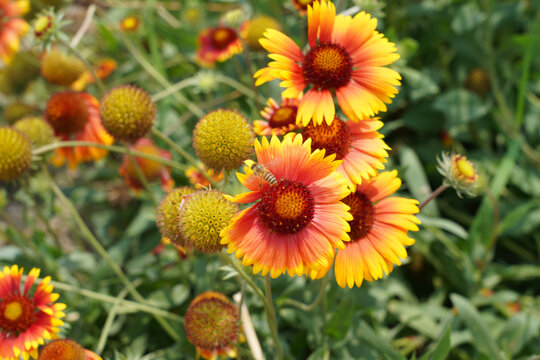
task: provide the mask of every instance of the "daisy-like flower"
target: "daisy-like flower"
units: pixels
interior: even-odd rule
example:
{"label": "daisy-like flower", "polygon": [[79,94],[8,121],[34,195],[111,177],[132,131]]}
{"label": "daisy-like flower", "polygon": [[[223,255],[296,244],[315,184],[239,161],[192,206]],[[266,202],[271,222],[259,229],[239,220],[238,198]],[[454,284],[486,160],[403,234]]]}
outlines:
{"label": "daisy-like flower", "polygon": [[299,11],[299,13],[303,15],[307,12],[308,6],[313,5],[314,2],[324,1],[328,1],[326,0],[291,0],[291,2],[295,8]]}
{"label": "daisy-like flower", "polygon": [[26,360],[30,358],[37,358],[39,345],[43,345],[44,341],[56,336],[59,331],[59,326],[63,325],[61,318],[66,315],[62,312],[67,307],[60,303],[55,303],[59,295],[53,292],[53,287],[50,283],[50,277],[44,278],[33,290],[32,288],[40,273],[39,269],[33,268],[29,273],[26,280],[22,282],[23,269],[14,264],[11,268],[6,266],[0,273],[0,360],[17,360],[21,357]]}
{"label": "daisy-like flower", "polygon": [[28,30],[30,26],[21,16],[28,12],[30,8],[30,2],[27,0],[0,0],[0,58],[6,65],[10,62],[13,56],[19,49],[20,43],[20,39]]}
{"label": "daisy-like flower", "polygon": [[[170,175],[170,169],[156,161],[140,157],[134,156],[134,158],[143,174],[150,183],[159,179],[162,187],[163,191],[167,192],[171,191],[174,185],[174,182]],[[129,156],[124,155],[122,164],[118,172],[123,176],[125,181],[128,186],[137,191],[141,190],[144,186],[141,182],[136,168]],[[158,156],[167,159],[171,159],[171,155],[168,151],[161,149],[154,145],[153,141],[147,138],[143,138],[138,140],[135,144],[130,146],[131,149],[151,155]]]}
{"label": "daisy-like flower", "polygon": [[[377,177],[363,182],[358,186],[356,191],[345,198],[343,202],[349,206],[353,219],[349,223],[351,230],[350,235],[351,241],[345,244],[345,249],[337,251],[334,267],[336,279],[339,286],[352,288],[355,284],[359,288],[364,280],[370,281],[381,278],[392,271],[394,265],[401,265],[401,260],[407,257],[405,246],[414,244],[414,239],[408,237],[408,231],[417,231],[420,222],[414,214],[418,213],[418,201],[399,197],[388,197],[400,188],[401,182],[395,171],[380,173]],[[312,271],[310,275],[314,278],[319,278],[324,276],[329,269],[324,269],[320,271]]]}
{"label": "daisy-like flower", "polygon": [[273,98],[268,98],[267,105],[261,112],[262,117],[267,120],[257,120],[253,122],[254,132],[258,135],[262,136],[273,135],[283,135],[296,129],[296,119],[298,107],[298,99],[294,98],[283,98],[281,104],[278,104]]}
{"label": "daisy-like flower", "polygon": [[340,161],[335,161],[335,155],[325,156],[325,150],[311,151],[311,139],[303,142],[301,134],[286,134],[282,143],[274,135],[269,143],[266,138],[262,138],[262,144],[255,140],[255,150],[258,162],[257,166],[250,160],[246,160],[245,174],[237,173],[238,180],[251,191],[234,197],[227,196],[231,201],[242,203],[258,202],[254,205],[236,214],[228,226],[221,232],[222,244],[227,244],[229,253],[236,252],[236,258],[243,258],[243,265],[253,265],[253,273],[262,272],[263,277],[269,273],[274,278],[287,272],[291,276],[303,274],[306,267],[317,269],[327,266],[333,255],[333,248],[344,248],[343,241],[349,241],[347,233],[350,229],[347,221],[352,219],[348,206],[339,201],[350,193],[344,178],[335,171],[340,165]]}
{"label": "daisy-like flower", "polygon": [[376,30],[377,20],[364,12],[359,13],[353,17],[340,15],[336,16],[335,5],[330,2],[314,2],[308,9],[308,33],[309,47],[305,55],[296,43],[284,34],[271,28],[265,32],[265,38],[260,40],[261,45],[270,52],[269,57],[274,60],[267,67],[255,72],[256,86],[274,79],[284,80],[279,84],[287,89],[282,92],[283,97],[296,98],[309,87],[305,94],[299,102],[297,120],[305,126],[313,119],[318,125],[325,120],[329,125],[335,118],[334,92],[341,108],[348,118],[356,121],[370,117],[380,111],[386,111],[386,105],[398,91],[396,86],[400,85],[400,75],[395,71],[384,66],[390,64],[399,58],[395,45]]}
{"label": "daisy-like flower", "polygon": [[198,36],[199,47],[197,54],[197,59],[203,66],[212,66],[217,62],[223,62],[242,51],[242,43],[236,30],[225,26],[218,26],[218,27],[206,29]]}
{"label": "daisy-like flower", "polygon": [[[108,145],[112,144],[113,139],[105,130],[100,119],[98,110],[99,104],[98,100],[91,95],[84,92],[65,91],[54,94],[48,102],[45,111],[44,117],[53,128],[57,137],[64,141],[70,140],[85,141]],[[75,168],[80,162],[89,161],[95,161],[100,159],[107,155],[107,151],[99,148],[80,146],[82,147],[68,147],[57,149],[55,155],[52,160],[55,166],[61,166],[65,163],[66,159],[70,168]]]}
{"label": "daisy-like flower", "polygon": [[[193,184],[196,189],[206,189],[210,187],[210,183],[208,179],[194,166],[190,166],[185,172],[185,176],[189,179],[190,183]],[[206,167],[203,163],[199,163],[199,167],[217,182],[223,180],[224,176],[224,171],[217,172],[213,169],[206,169]]]}
{"label": "daisy-like flower", "polygon": [[59,339],[49,343],[40,349],[38,360],[102,360],[102,358],[93,352],[84,348],[76,342],[70,339]]}
{"label": "daisy-like flower", "polygon": [[363,180],[368,179],[377,175],[377,170],[384,169],[384,164],[388,155],[387,151],[391,148],[382,140],[383,136],[377,130],[383,126],[382,122],[375,119],[367,120],[359,122],[343,121],[337,117],[329,126],[325,123],[317,125],[311,122],[302,130],[303,137],[312,139],[312,148],[317,149],[325,149],[327,154],[335,154],[337,159],[343,161],[337,170],[340,173],[347,179],[348,185],[353,192],[356,188],[356,184],[361,184]]}

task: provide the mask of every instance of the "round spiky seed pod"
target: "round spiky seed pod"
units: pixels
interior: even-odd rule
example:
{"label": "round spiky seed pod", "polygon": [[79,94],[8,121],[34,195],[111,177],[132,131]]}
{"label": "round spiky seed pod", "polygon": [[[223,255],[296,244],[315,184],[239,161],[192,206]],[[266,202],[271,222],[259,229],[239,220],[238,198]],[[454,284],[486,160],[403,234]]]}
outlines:
{"label": "round spiky seed pod", "polygon": [[24,133],[29,139],[34,147],[38,147],[50,144],[55,140],[54,132],[51,126],[43,119],[39,117],[26,117],[19,120],[12,126],[16,129]]}
{"label": "round spiky seed pod", "polygon": [[72,340],[68,339],[61,339],[50,342],[46,345],[40,350],[38,360],[85,360],[85,353],[83,347],[76,342]]}
{"label": "round spiky seed pod", "polygon": [[221,230],[228,226],[230,221],[238,210],[237,204],[226,200],[221,192],[216,190],[201,190],[185,197],[183,203],[180,207],[179,222],[180,231],[186,246],[200,252],[210,254],[215,253],[221,250],[223,246],[220,242],[220,234]]}
{"label": "round spiky seed pod", "polygon": [[9,181],[17,179],[29,169],[32,155],[32,149],[31,144],[27,137],[21,131],[8,127],[0,127],[0,181]]}
{"label": "round spiky seed pod", "polygon": [[179,218],[180,210],[184,196],[189,195],[195,192],[195,189],[185,186],[174,189],[164,197],[158,209],[157,222],[158,227],[163,237],[167,238],[177,245],[183,245],[184,243],[179,227]]}
{"label": "round spiky seed pod", "polygon": [[206,359],[215,359],[220,355],[236,357],[236,350],[234,347],[239,329],[238,322],[238,311],[236,307],[225,295],[216,292],[208,291],[197,296],[191,303],[185,315],[185,320],[184,324],[188,339],[191,342],[196,346],[197,353]]}
{"label": "round spiky seed pod", "polygon": [[115,139],[132,143],[146,135],[152,126],[156,116],[156,108],[149,94],[136,86],[128,85],[117,87],[109,91],[103,98],[100,105],[100,115],[105,128]]}
{"label": "round spiky seed pod", "polygon": [[219,170],[223,169],[228,170],[235,169],[242,165],[244,160],[250,158],[253,153],[253,143],[255,135],[246,118],[238,112],[233,110],[218,109],[209,113],[198,122],[195,128],[193,138],[193,144],[196,154],[204,163],[207,167]]}
{"label": "round spiky seed pod", "polygon": [[250,20],[246,21],[242,27],[241,31],[241,35],[244,40],[252,50],[265,50],[259,42],[259,39],[263,38],[264,32],[268,29],[273,29],[281,31],[281,26],[273,17],[262,15],[264,16],[258,16]]}
{"label": "round spiky seed pod", "polygon": [[51,49],[43,58],[41,64],[41,72],[44,78],[51,83],[62,86],[69,86],[83,74],[85,70],[85,67],[82,61],[75,57],[67,55],[56,49]]}
{"label": "round spiky seed pod", "polygon": [[36,111],[34,108],[28,105],[21,102],[15,102],[6,106],[3,111],[3,117],[10,125],[16,121],[32,114]]}

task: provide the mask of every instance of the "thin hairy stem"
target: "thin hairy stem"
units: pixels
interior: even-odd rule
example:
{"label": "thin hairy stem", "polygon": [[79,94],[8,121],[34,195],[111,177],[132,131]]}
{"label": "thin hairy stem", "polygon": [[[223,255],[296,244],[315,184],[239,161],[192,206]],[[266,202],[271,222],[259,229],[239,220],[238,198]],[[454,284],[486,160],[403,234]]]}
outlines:
{"label": "thin hairy stem", "polygon": [[276,312],[273,303],[271,291],[271,279],[268,274],[265,278],[265,290],[267,301],[269,305],[266,310],[267,316],[267,320],[271,333],[275,348],[277,352],[276,357],[279,360],[283,359],[283,352],[279,338]]}
{"label": "thin hairy stem", "polygon": [[314,310],[321,302],[324,298],[325,293],[330,280],[331,276],[328,275],[323,278],[321,282],[319,291],[316,297],[311,304],[307,304],[291,299],[284,299],[282,302],[283,305],[290,305],[299,308],[300,310],[308,312]]}
{"label": "thin hairy stem", "polygon": [[438,195],[444,191],[447,187],[446,185],[442,184],[422,202],[419,206],[419,211],[428,204],[431,200],[435,199]]}
{"label": "thin hairy stem", "polygon": [[146,177],[140,166],[139,162],[136,160],[128,144],[124,147],[126,148],[126,153],[136,172],[138,177],[141,184],[144,188],[149,194],[153,202],[156,207],[159,205],[159,201],[156,197],[156,196],[152,190]]}

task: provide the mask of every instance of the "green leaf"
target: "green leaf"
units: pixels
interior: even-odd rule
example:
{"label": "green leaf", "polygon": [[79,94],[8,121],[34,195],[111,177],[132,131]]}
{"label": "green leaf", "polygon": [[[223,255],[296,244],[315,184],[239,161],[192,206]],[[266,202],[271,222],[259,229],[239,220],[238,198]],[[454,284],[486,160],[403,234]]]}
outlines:
{"label": "green leaf", "polygon": [[422,98],[432,95],[438,94],[440,91],[439,87],[436,82],[434,82],[429,74],[421,72],[412,68],[406,67],[400,70],[405,82],[408,86],[410,92],[410,96],[413,101],[416,101]]}
{"label": "green leaf", "polygon": [[467,2],[458,9],[455,16],[452,21],[451,26],[455,33],[462,34],[471,30],[478,26],[485,18],[485,14],[481,12],[476,3],[472,2]]}
{"label": "green leaf", "polygon": [[445,360],[449,352],[451,347],[449,346],[451,345],[450,338],[450,325],[449,325],[441,338],[438,342],[436,346],[431,355],[430,360]]}
{"label": "green leaf", "polygon": [[479,96],[465,89],[454,89],[445,93],[436,99],[433,105],[434,108],[444,114],[450,123],[450,126],[465,124],[479,119],[488,113],[491,108],[491,103],[486,103],[481,100]]}
{"label": "green leaf", "polygon": [[362,320],[355,335],[365,342],[378,352],[384,359],[401,360],[405,360],[405,357],[392,347],[390,343],[384,339],[381,335],[375,333],[369,325]]}
{"label": "green leaf", "polygon": [[509,319],[499,337],[499,343],[504,350],[513,355],[517,355],[530,340],[538,337],[539,327],[540,325],[538,320],[523,313],[519,313]]}
{"label": "green leaf", "polygon": [[468,235],[467,231],[459,224],[453,221],[442,218],[437,217],[433,217],[422,215],[417,215],[418,219],[421,221],[423,226],[430,226],[438,228],[449,232],[459,237],[459,238],[466,239]]}
{"label": "green leaf", "polygon": [[[425,200],[432,192],[432,191],[424,171],[424,167],[416,153],[410,148],[406,146],[403,146],[399,154],[401,165],[405,167],[406,171],[402,175],[413,197],[420,201]],[[433,200],[422,209],[422,213],[433,216],[438,216],[439,213],[436,202],[437,201]]]}
{"label": "green leaf", "polygon": [[451,294],[450,297],[453,304],[459,311],[459,317],[466,325],[474,336],[472,344],[478,351],[487,355],[493,360],[504,359],[499,355],[500,351],[497,346],[494,339],[491,335],[488,328],[477,309],[465,298],[463,296],[456,294]]}

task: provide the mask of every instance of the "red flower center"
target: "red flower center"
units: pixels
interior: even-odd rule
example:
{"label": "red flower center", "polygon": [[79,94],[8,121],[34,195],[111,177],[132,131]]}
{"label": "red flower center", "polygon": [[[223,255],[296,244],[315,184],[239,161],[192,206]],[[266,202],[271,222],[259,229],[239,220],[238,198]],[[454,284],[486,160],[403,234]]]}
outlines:
{"label": "red flower center", "polygon": [[306,186],[298,182],[287,180],[282,180],[275,185],[271,186],[262,194],[261,201],[258,206],[259,216],[270,229],[281,234],[294,234],[305,228],[313,218],[314,212],[314,201],[310,191]]}
{"label": "red flower center", "polygon": [[374,220],[374,208],[372,203],[364,193],[358,192],[349,195],[341,201],[350,207],[350,212],[353,216],[353,220],[348,222],[351,228],[350,236],[352,241],[359,240],[366,236],[372,227]]}
{"label": "red flower center", "polygon": [[278,109],[274,113],[269,121],[269,125],[273,128],[277,128],[286,127],[290,124],[295,124],[296,120],[297,110],[297,106],[283,106]]}
{"label": "red flower center", "polygon": [[78,132],[82,130],[88,121],[89,115],[88,110],[88,106],[81,94],[73,91],[64,91],[53,95],[48,102],[45,111],[45,118],[51,125],[57,135],[70,135]]}
{"label": "red flower center", "polygon": [[336,154],[336,159],[341,159],[349,152],[351,144],[351,135],[350,130],[346,123],[340,119],[336,117],[330,126],[324,122],[317,126],[312,120],[302,131],[302,136],[305,138],[311,138],[312,142],[312,149],[325,149],[327,155]]}
{"label": "red flower center", "polygon": [[212,45],[217,49],[222,50],[228,47],[232,43],[237,40],[238,37],[236,33],[233,29],[222,27],[224,28],[218,28],[213,30],[211,36]]}
{"label": "red flower center", "polygon": [[48,344],[42,348],[39,355],[38,360],[84,360],[85,358],[84,350],[79,344],[72,340],[66,339],[62,339],[60,340],[56,340]]}
{"label": "red flower center", "polygon": [[238,323],[237,310],[234,305],[219,298],[211,297],[192,302],[185,315],[185,327],[188,338],[194,345],[202,349],[215,350],[222,350],[235,341],[238,328]]}
{"label": "red flower center", "polygon": [[9,333],[17,333],[26,331],[35,321],[36,319],[33,302],[31,300],[20,294],[11,294],[3,298],[0,304],[0,328]]}
{"label": "red flower center", "polygon": [[351,78],[353,68],[352,64],[352,60],[348,52],[341,45],[330,43],[322,43],[312,48],[305,56],[304,62],[302,66],[303,74],[305,79],[316,87],[322,89],[334,89],[339,88],[348,84]]}

